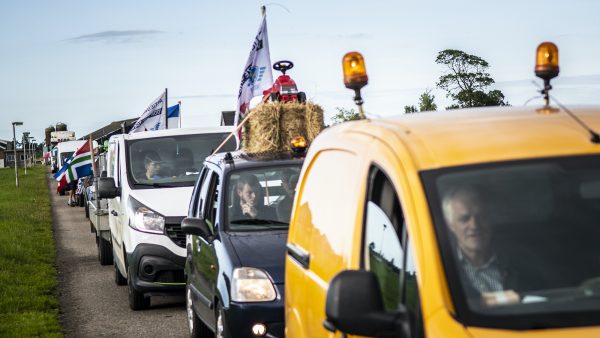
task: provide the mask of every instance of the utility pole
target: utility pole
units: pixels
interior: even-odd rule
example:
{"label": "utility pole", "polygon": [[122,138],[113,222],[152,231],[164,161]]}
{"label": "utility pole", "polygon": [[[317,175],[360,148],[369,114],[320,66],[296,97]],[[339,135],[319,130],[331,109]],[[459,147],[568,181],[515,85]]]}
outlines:
{"label": "utility pole", "polygon": [[14,161],[15,173],[16,185],[17,189],[19,185],[18,176],[18,167],[17,169],[18,163],[17,158],[16,143],[16,139],[15,126],[19,126],[23,125],[23,122],[12,122],[13,130],[13,141]]}

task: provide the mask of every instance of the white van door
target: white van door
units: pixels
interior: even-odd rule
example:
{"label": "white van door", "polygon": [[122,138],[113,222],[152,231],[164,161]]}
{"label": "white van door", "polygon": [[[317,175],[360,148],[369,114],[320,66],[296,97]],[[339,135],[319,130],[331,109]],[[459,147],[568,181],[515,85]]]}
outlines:
{"label": "white van door", "polygon": [[[118,256],[120,261],[124,262],[122,255],[123,251],[122,228],[120,222],[122,209],[121,204],[121,196],[118,196],[109,200],[109,222],[113,239],[113,245],[115,254]],[[109,144],[108,175],[113,178],[117,187],[121,187],[121,177],[120,166],[121,160],[120,151],[121,149],[119,141],[114,141],[114,143]]]}

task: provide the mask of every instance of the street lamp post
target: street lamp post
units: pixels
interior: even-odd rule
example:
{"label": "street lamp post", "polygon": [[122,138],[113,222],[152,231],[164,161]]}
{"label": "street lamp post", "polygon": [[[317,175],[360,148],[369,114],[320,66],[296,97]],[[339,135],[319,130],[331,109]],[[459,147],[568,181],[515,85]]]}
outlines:
{"label": "street lamp post", "polygon": [[23,151],[24,161],[25,175],[27,175],[27,148],[26,144],[29,142],[27,141],[30,133],[28,132],[23,132],[22,143],[23,141]]}
{"label": "street lamp post", "polygon": [[15,126],[20,126],[24,124],[21,122],[12,122],[13,130],[13,141],[14,159],[15,175],[16,183],[16,187],[20,186],[19,185],[18,176],[18,170],[17,168],[18,164],[17,160],[16,143],[16,139]]}
{"label": "street lamp post", "polygon": [[36,150],[35,143],[36,141],[34,137],[32,137],[30,138],[30,142],[32,153],[32,167],[36,166],[35,165],[36,156]]}

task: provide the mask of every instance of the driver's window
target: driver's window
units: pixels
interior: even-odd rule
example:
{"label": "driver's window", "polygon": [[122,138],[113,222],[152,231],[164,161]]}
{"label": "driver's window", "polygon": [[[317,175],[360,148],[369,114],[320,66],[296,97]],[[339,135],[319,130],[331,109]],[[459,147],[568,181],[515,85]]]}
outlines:
{"label": "driver's window", "polygon": [[218,204],[219,176],[213,172],[207,185],[208,187],[205,203],[204,210],[204,218],[207,223],[214,229],[216,221],[217,210]]}

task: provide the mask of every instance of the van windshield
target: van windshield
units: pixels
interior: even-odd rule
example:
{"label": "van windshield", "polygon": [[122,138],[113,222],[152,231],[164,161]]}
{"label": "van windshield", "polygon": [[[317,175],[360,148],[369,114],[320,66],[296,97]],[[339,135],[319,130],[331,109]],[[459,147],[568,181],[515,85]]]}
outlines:
{"label": "van windshield", "polygon": [[[208,134],[180,135],[127,141],[127,170],[134,189],[193,186],[205,159],[211,152],[219,146],[228,135],[227,133],[212,133]],[[231,151],[235,149],[235,141],[232,137],[224,146],[221,151]]]}
{"label": "van windshield", "polygon": [[467,325],[519,329],[596,325],[600,324],[600,156],[578,156],[491,164],[427,171],[422,174],[432,212],[448,283],[457,311],[458,318]]}
{"label": "van windshield", "polygon": [[275,230],[288,229],[296,186],[301,168],[301,164],[292,165],[260,168],[254,168],[246,170],[238,170],[229,175],[226,185],[228,218],[227,217],[228,230],[232,231]]}

